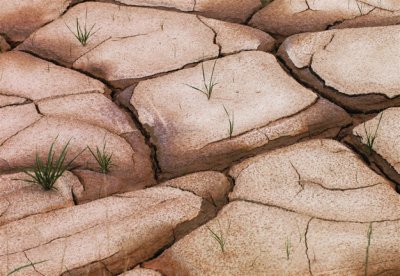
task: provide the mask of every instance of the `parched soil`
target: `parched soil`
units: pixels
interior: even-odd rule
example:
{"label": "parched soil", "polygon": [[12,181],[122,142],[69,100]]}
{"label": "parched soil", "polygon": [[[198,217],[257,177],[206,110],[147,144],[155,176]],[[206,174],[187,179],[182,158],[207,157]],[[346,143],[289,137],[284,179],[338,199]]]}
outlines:
{"label": "parched soil", "polygon": [[[154,276],[219,275],[400,275],[400,80],[400,26],[400,4],[393,0],[274,0],[270,1],[182,0],[68,0],[22,0],[5,2],[0,8],[0,275],[94,275]],[[50,181],[38,180],[39,174],[47,171]],[[45,181],[53,186],[46,190]]]}

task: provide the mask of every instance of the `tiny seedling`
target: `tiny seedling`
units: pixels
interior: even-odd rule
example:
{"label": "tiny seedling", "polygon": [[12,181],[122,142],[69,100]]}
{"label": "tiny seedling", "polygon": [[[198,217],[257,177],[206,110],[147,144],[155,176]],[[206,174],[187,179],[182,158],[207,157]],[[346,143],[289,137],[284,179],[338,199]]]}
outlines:
{"label": "tiny seedling", "polygon": [[69,30],[76,38],[81,44],[82,46],[86,46],[89,40],[93,35],[99,31],[99,30],[100,29],[94,30],[96,23],[91,26],[89,29],[87,26],[87,11],[86,9],[85,20],[84,25],[82,26],[77,17],[76,20],[76,24],[75,28],[76,30],[74,31],[65,23],[66,26]]}
{"label": "tiny seedling", "polygon": [[55,142],[52,143],[48,152],[47,157],[47,161],[43,161],[39,158],[39,154],[36,153],[35,163],[33,167],[27,170],[22,171],[32,179],[19,179],[26,182],[34,183],[39,185],[45,190],[57,189],[54,186],[55,182],[63,175],[65,171],[70,169],[72,164],[85,149],[75,156],[70,162],[66,163],[66,156],[68,152],[68,147],[70,143],[70,139],[62,150],[58,158],[55,158],[55,152],[54,148]]}
{"label": "tiny seedling", "polygon": [[367,144],[366,145],[370,154],[371,154],[374,146],[374,144],[378,135],[378,130],[380,126],[383,114],[384,113],[381,113],[377,126],[374,132],[369,132],[371,131],[367,130],[365,122],[364,123],[364,128],[366,139]]}
{"label": "tiny seedling", "polygon": [[302,234],[299,226],[297,223],[297,227],[299,235],[299,243],[303,242],[302,241]]}
{"label": "tiny seedling", "polygon": [[285,243],[285,247],[287,259],[288,260],[290,259],[291,243],[289,239],[290,238],[287,238]]}
{"label": "tiny seedling", "polygon": [[6,275],[9,276],[19,271],[28,267],[35,267],[33,266],[41,263],[47,262],[47,260],[45,260],[43,261],[36,262],[34,263],[30,262],[30,263],[19,267],[13,270]]}
{"label": "tiny seedling", "polygon": [[229,130],[228,128],[229,132],[228,131],[229,135],[230,140],[231,139],[233,135],[234,127],[234,112],[232,112],[232,116],[231,117],[225,106],[223,106],[224,109],[228,119],[229,125]]}
{"label": "tiny seedling", "polygon": [[110,173],[109,172],[112,165],[113,167],[112,158],[113,154],[111,153],[107,153],[106,150],[106,142],[105,140],[102,149],[100,149],[97,145],[96,148],[96,152],[94,152],[88,145],[88,148],[91,153],[97,162],[100,167],[101,172],[104,174]]}
{"label": "tiny seedling", "polygon": [[[223,253],[225,252],[226,240],[226,239],[223,232],[221,228],[221,225],[219,221],[218,220],[219,228],[219,233],[218,233],[210,228],[208,225],[207,228],[211,234],[212,238],[219,244],[220,248]],[[228,228],[229,231],[230,226],[230,222]]]}
{"label": "tiny seedling", "polygon": [[370,223],[369,226],[367,233],[367,238],[368,240],[366,249],[365,264],[365,268],[364,275],[367,276],[368,274],[368,270],[369,254],[369,250],[371,242],[372,232],[372,223]]}
{"label": "tiny seedling", "polygon": [[206,80],[204,65],[204,63],[202,63],[202,68],[203,84],[203,88],[198,88],[191,85],[186,85],[195,90],[207,96],[208,101],[211,98],[214,88],[218,83],[215,82],[214,76],[215,68],[217,60],[215,60],[212,70],[210,78],[208,82]]}

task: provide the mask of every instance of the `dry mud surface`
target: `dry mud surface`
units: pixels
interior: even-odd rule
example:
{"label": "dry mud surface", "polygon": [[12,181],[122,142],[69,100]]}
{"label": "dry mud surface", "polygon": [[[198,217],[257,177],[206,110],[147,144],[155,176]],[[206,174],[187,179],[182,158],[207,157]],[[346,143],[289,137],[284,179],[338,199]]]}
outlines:
{"label": "dry mud surface", "polygon": [[[400,275],[400,80],[400,26],[400,4],[395,0],[274,0],[270,1],[248,0],[118,0],[96,1],[74,0],[20,0],[3,2],[0,8],[0,275],[106,275],[143,276],[178,275]],[[34,173],[59,166],[66,170],[52,182],[54,188],[47,190],[33,180]]]}

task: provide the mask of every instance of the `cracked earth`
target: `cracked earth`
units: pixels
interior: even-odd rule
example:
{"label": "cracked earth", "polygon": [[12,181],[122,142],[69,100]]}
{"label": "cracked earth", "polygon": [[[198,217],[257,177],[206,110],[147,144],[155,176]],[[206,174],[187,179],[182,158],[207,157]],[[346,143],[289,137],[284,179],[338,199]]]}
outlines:
{"label": "cracked earth", "polygon": [[[395,0],[274,0],[270,1],[180,0],[118,0],[95,1],[73,0],[22,0],[2,2],[0,10],[0,275],[136,275],[366,275],[400,275],[400,115],[400,38],[400,3]],[[37,159],[46,160],[52,143],[57,157],[68,144],[67,160],[75,158],[50,191],[31,181],[25,170],[32,170]],[[105,173],[89,149],[103,149],[111,155],[112,165]],[[74,35],[78,21],[94,31],[83,45]],[[208,98],[204,89],[205,83],[212,91]]]}

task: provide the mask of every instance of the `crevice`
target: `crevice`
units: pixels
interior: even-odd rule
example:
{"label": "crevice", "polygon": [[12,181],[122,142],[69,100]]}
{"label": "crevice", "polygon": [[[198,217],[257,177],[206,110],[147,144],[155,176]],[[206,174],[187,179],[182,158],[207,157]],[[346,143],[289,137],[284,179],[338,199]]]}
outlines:
{"label": "crevice", "polygon": [[31,266],[35,271],[36,272],[39,274],[43,276],[45,276],[45,275],[41,273],[36,269],[35,265],[29,258],[26,253],[26,251],[23,251],[24,254],[27,260],[29,261]]}
{"label": "crevice", "polygon": [[[336,29],[337,26],[342,24],[348,21],[354,20],[361,17],[367,16],[374,11],[378,9],[381,10],[385,10],[378,7],[373,6],[358,0],[354,2],[356,2],[360,12],[360,15],[356,15],[352,17],[346,18],[344,18],[340,20],[335,21],[325,27],[325,31],[326,30]],[[368,12],[364,13],[362,11],[363,7],[360,7],[358,3],[363,3],[361,4],[371,8]]]}
{"label": "crevice", "polygon": [[316,185],[328,191],[338,191],[342,192],[358,190],[366,189],[374,187],[380,185],[386,185],[383,183],[377,183],[366,186],[357,187],[353,188],[348,188],[344,189],[338,188],[329,188],[325,186],[320,183],[315,182],[310,180],[301,180],[301,184],[302,182],[304,187],[307,184],[311,184]]}
{"label": "crevice", "polygon": [[89,49],[69,63],[71,66],[70,68],[73,70],[75,70],[74,65],[74,63],[78,60],[91,52],[105,43],[111,39],[113,38],[111,36],[103,40],[96,45]]}
{"label": "crevice", "polygon": [[[0,218],[8,211],[11,204],[11,203],[8,199],[7,197],[2,197],[3,200],[4,198],[7,202],[7,205],[3,212],[0,213]],[[0,224],[1,226],[1,222]]]}
{"label": "crevice", "polygon": [[331,222],[344,223],[353,223],[364,224],[375,223],[392,222],[396,222],[400,221],[400,217],[399,219],[373,220],[375,221],[365,221],[345,220],[340,220],[328,219],[315,216],[307,214],[307,213],[298,212],[278,205],[268,204],[255,200],[246,199],[244,198],[238,197],[230,201],[233,202],[246,202],[255,204],[261,206],[279,209],[288,212],[296,214],[305,216],[323,221]]}
{"label": "crevice", "polygon": [[6,139],[1,143],[0,142],[0,147],[1,147],[5,144],[10,140],[16,136],[20,133],[33,126],[42,119],[45,118],[39,114],[41,117],[35,121],[33,122],[29,125],[17,131],[17,132]]}
{"label": "crevice", "polygon": [[37,113],[42,116],[46,116],[43,114],[42,114],[37,103],[33,103]]}
{"label": "crevice", "polygon": [[[111,36],[105,39],[98,44],[87,51],[81,55],[77,57],[74,61],[71,62],[71,68],[74,70],[80,70],[76,68],[75,69],[74,65],[78,60],[84,57],[94,50],[101,46],[109,41],[117,41],[131,38],[149,35],[156,32],[163,31],[163,25],[161,25],[159,30],[155,30],[155,31],[143,34],[139,34],[126,36],[122,37],[113,37]],[[85,73],[89,74],[91,74],[85,71],[84,71]],[[102,79],[105,81],[107,80]]]}
{"label": "crevice", "polygon": [[308,237],[307,239],[307,237],[309,229],[309,228],[311,221],[315,218],[312,218],[308,221],[306,229],[304,236],[305,238],[305,242],[306,252],[305,252],[308,262],[308,266],[309,272],[311,276],[313,275],[312,271],[311,260],[309,256]]}
{"label": "crevice", "polygon": [[23,102],[19,103],[8,104],[0,106],[0,110],[2,108],[11,107],[25,105],[33,103],[31,100],[27,99]]}
{"label": "crevice", "polygon": [[[52,96],[41,98],[37,100],[34,100],[35,105],[42,103],[40,102],[55,100],[55,99],[59,99],[71,97],[75,96],[93,94],[98,94],[103,95],[107,97],[108,95],[97,90],[87,90],[89,91],[85,91],[71,94],[59,95]],[[107,87],[106,89],[108,89]]]}
{"label": "crevice", "polygon": [[[298,82],[315,93],[347,111],[352,115],[358,115],[362,114],[367,115],[373,113],[379,112],[389,107],[400,106],[400,95],[395,97],[391,98],[384,94],[375,92],[373,93],[368,93],[360,95],[351,95],[343,93],[330,86],[326,85],[326,83],[312,68],[312,59],[315,53],[312,56],[309,65],[303,68],[297,68],[291,61],[289,57],[287,57],[285,52],[277,54],[277,59],[281,65],[289,71],[291,76]],[[371,102],[366,105],[365,101],[371,97],[377,97]]]}
{"label": "crevice", "polygon": [[151,153],[150,158],[153,168],[154,173],[154,177],[159,184],[160,179],[159,176],[162,172],[157,156],[157,146],[152,143],[152,138],[150,134],[146,129],[140,122],[138,113],[134,106],[130,102],[134,92],[136,86],[132,86],[126,89],[114,97],[114,103],[116,104],[128,114],[133,121],[136,127],[141,133],[145,140],[145,144],[150,148]]}
{"label": "crevice", "polygon": [[198,16],[196,16],[199,21],[208,28],[214,33],[213,44],[217,45],[218,47],[218,56],[217,58],[221,56],[222,48],[222,46],[217,42],[217,38],[218,34],[215,30],[203,21],[200,16],[196,15]]}
{"label": "crevice", "polygon": [[384,178],[395,188],[398,193],[400,193],[400,174],[396,171],[394,167],[381,156],[377,152],[373,151],[369,153],[365,146],[360,140],[360,138],[352,134],[350,134],[343,139],[342,142],[351,149],[352,149],[354,153],[358,155],[361,160],[372,170]]}
{"label": "crevice", "polygon": [[[74,71],[92,79],[94,79],[100,82],[104,85],[106,89],[105,93],[108,94],[110,90],[111,91],[110,87],[114,87],[106,80],[101,78],[91,74],[91,73],[75,68],[66,66],[66,65],[56,61],[57,60],[50,59],[42,56],[29,50],[17,50],[31,55],[37,58],[48,62],[52,64],[63,68],[69,70]],[[83,94],[97,92],[95,91],[87,91]]]}
{"label": "crevice", "polygon": [[210,146],[221,143],[222,142],[234,140],[235,138],[239,138],[244,135],[248,134],[254,131],[258,131],[258,132],[263,134],[267,140],[265,144],[269,143],[271,141],[268,136],[259,129],[262,129],[267,128],[271,125],[276,123],[277,122],[285,120],[296,116],[300,114],[316,104],[319,99],[318,95],[312,102],[298,111],[289,115],[285,116],[269,122],[265,125],[245,131],[236,135],[215,141],[209,143],[203,146],[198,150],[201,151]]}
{"label": "crevice", "polygon": [[243,24],[246,25],[250,26],[249,24],[252,19],[255,15],[256,14],[260,11],[265,8],[273,2],[275,0],[271,0],[270,2],[265,5],[264,6],[260,0],[260,5],[245,19]]}

